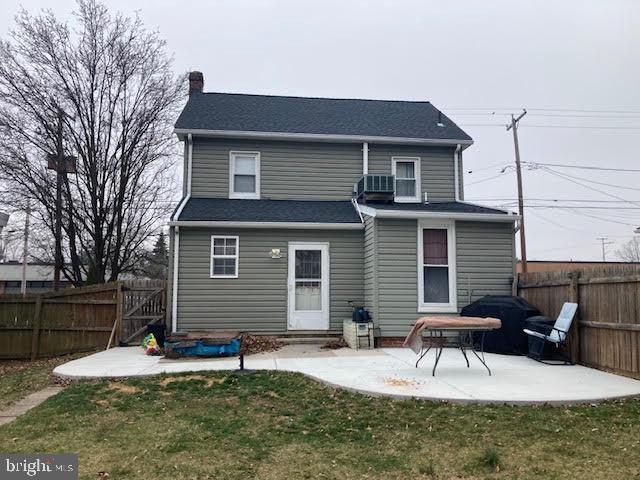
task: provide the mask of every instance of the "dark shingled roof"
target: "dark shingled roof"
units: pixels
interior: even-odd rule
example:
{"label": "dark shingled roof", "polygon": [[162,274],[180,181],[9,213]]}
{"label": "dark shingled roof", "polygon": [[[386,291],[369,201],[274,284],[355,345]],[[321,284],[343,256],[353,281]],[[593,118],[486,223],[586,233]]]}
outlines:
{"label": "dark shingled roof", "polygon": [[225,221],[248,222],[298,222],[321,223],[362,223],[351,201],[305,201],[283,200],[269,200],[265,199],[257,200],[214,198],[190,198],[180,214],[179,221]]}
{"label": "dark shingled roof", "polygon": [[[369,137],[391,137],[425,139],[471,141],[470,137],[453,122],[429,102],[318,98],[218,93],[194,93],[190,97],[175,125],[176,129],[190,129],[311,134],[342,135]],[[438,126],[439,119],[443,126]]]}
{"label": "dark shingled roof", "polygon": [[507,215],[510,213],[503,210],[496,209],[468,203],[460,202],[441,202],[439,203],[404,203],[382,204],[368,204],[367,206],[380,210],[410,211],[431,212],[454,213],[492,214],[502,214]]}

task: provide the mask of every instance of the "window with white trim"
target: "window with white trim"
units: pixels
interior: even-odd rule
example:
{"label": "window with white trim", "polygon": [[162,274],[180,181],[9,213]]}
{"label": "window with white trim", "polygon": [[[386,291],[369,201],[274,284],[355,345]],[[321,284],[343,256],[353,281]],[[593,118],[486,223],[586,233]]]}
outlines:
{"label": "window with white trim", "polygon": [[239,249],[239,237],[235,236],[219,236],[213,235],[211,238],[211,255],[210,274],[211,278],[238,278]]}
{"label": "window with white trim", "polygon": [[420,157],[392,157],[392,173],[395,178],[395,202],[421,202],[420,161]]}
{"label": "window with white trim", "polygon": [[457,312],[456,298],[455,247],[453,225],[420,225],[418,235],[418,257],[419,311],[424,312]]}
{"label": "window with white trim", "polygon": [[246,152],[230,151],[229,176],[229,198],[236,199],[260,199],[260,152]]}

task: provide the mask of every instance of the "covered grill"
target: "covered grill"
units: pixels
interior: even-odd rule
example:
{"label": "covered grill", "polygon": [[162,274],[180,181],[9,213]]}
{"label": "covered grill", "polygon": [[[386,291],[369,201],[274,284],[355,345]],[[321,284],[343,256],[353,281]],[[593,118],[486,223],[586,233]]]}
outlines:
{"label": "covered grill", "polygon": [[[540,311],[534,306],[522,298],[513,296],[488,295],[462,308],[461,316],[474,317],[491,317],[501,319],[502,325],[500,329],[487,332],[484,339],[484,352],[507,354],[526,354],[528,347],[527,335],[523,331],[526,326],[526,320],[531,317],[540,315]],[[479,343],[479,336],[474,336],[474,343]]]}

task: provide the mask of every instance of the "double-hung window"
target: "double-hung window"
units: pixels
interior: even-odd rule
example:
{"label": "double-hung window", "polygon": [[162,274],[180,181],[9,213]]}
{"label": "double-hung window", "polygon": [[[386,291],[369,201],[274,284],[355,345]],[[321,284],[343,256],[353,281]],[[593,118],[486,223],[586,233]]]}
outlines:
{"label": "double-hung window", "polygon": [[239,236],[219,236],[215,235],[211,237],[211,257],[210,274],[211,278],[238,278],[239,247]]}
{"label": "double-hung window", "polygon": [[395,202],[421,202],[420,167],[420,157],[392,157],[392,173],[395,177]]}
{"label": "double-hung window", "polygon": [[260,152],[246,152],[230,151],[229,178],[229,198],[236,199],[260,199]]}
{"label": "double-hung window", "polygon": [[455,232],[453,224],[426,224],[419,222],[418,237],[418,258],[419,312],[457,312],[456,297],[455,244]]}

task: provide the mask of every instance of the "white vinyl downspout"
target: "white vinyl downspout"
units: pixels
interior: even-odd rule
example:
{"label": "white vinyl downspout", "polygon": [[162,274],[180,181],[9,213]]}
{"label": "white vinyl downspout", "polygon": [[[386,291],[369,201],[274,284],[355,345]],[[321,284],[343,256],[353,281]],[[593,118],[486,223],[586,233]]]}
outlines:
{"label": "white vinyl downspout", "polygon": [[[179,251],[179,226],[174,226],[174,236],[173,249],[174,247],[172,290],[172,332],[177,332],[177,309],[178,291]],[[186,204],[189,200],[191,196],[192,178],[193,139],[191,134],[187,134],[187,171],[186,194],[176,211],[172,220],[177,222]]]}
{"label": "white vinyl downspout", "polygon": [[363,175],[367,175],[368,173],[368,159],[369,149],[368,142],[364,142],[363,144],[362,153],[363,171]]}
{"label": "white vinyl downspout", "polygon": [[453,155],[454,163],[454,180],[455,186],[454,184],[455,194],[455,201],[457,202],[461,201],[460,198],[460,189],[459,180],[460,176],[459,169],[459,162],[461,146],[462,145],[458,144],[454,152],[454,157]]}
{"label": "white vinyl downspout", "polygon": [[178,279],[179,257],[179,226],[174,226],[173,252],[174,256],[173,261],[173,269],[172,302],[172,332],[177,332],[177,310],[178,288]]}

